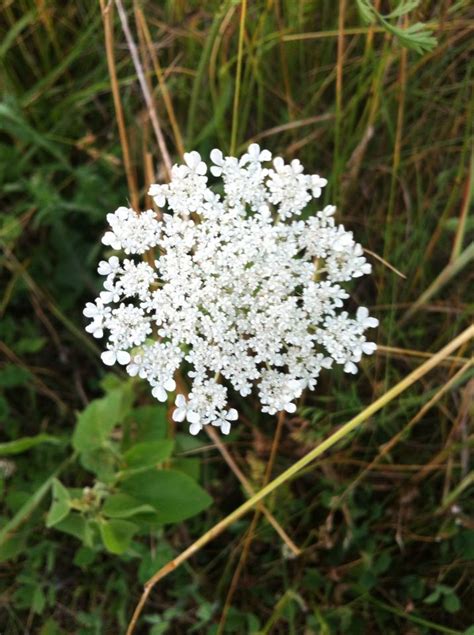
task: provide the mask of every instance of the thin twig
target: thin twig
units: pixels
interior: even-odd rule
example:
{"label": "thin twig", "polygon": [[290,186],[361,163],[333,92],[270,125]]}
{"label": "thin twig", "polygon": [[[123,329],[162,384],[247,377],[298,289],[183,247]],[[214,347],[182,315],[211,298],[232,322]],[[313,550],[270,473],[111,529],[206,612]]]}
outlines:
{"label": "thin twig", "polygon": [[143,33],[145,40],[159,84],[163,99],[174,135],[176,147],[181,158],[185,151],[181,133],[176,117],[174,109],[158,58],[155,51],[148,26],[141,8],[137,5],[136,13],[140,27]]}
{"label": "thin twig", "polygon": [[[232,578],[231,583],[226,598],[216,635],[221,635],[224,629],[229,609],[231,605],[234,594],[236,590],[252,544],[257,526],[261,513],[261,509],[257,508],[252,519],[249,529],[246,534],[242,550],[237,567]],[[277,425],[273,440],[269,459],[267,463],[262,486],[266,486],[270,479],[279,445],[285,417],[285,412],[281,411],[278,416]]]}
{"label": "thin twig", "polygon": [[341,427],[315,448],[295,463],[244,503],[201,536],[178,556],[159,570],[146,582],[142,595],[134,612],[127,630],[127,635],[132,635],[142,610],[151,591],[158,582],[185,562],[249,511],[258,503],[283,484],[295,476],[315,459],[353,431],[419,380],[460,346],[474,337],[474,324],[451,341],[430,359],[417,368],[347,423]]}
{"label": "thin twig", "polygon": [[366,248],[364,248],[364,252],[365,252],[373,257],[382,263],[388,268],[398,275],[400,277],[406,280],[407,276],[401,272],[387,261],[387,260],[380,256],[376,253]]}
{"label": "thin twig", "polygon": [[[255,492],[250,483],[232,457],[214,429],[210,426],[206,426],[206,431],[219,450],[224,459],[243,486],[249,496],[255,495]],[[258,508],[260,512],[264,514],[270,524],[275,530],[292,552],[296,556],[300,554],[300,550],[286,533],[279,523],[264,505],[259,505]]]}
{"label": "thin twig", "polygon": [[161,128],[152,97],[149,90],[137,48],[133,39],[128,23],[128,19],[121,0],[115,0],[122,27],[137,75],[145,101],[154,132],[156,137],[168,178],[171,178],[171,171],[172,163]]}

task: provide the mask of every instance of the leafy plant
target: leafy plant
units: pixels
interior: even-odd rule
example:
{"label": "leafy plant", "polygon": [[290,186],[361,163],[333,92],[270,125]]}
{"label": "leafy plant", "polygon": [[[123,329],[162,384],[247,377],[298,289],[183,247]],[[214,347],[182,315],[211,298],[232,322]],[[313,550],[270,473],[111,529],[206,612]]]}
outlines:
{"label": "leafy plant", "polygon": [[370,0],[356,0],[360,15],[366,24],[379,24],[389,33],[395,36],[401,45],[405,47],[413,50],[420,54],[431,51],[437,45],[437,41],[432,32],[424,23],[419,22],[402,28],[391,22],[400,18],[408,14],[419,6],[421,0],[401,0],[396,8],[388,14],[384,15],[377,11]]}
{"label": "leafy plant", "polygon": [[143,416],[143,410],[133,410],[133,382],[113,383],[105,396],[94,400],[78,415],[72,441],[78,460],[86,470],[94,475],[93,483],[81,489],[65,487],[57,478],[52,481],[52,502],[46,520],[46,525],[76,536],[86,547],[95,548],[101,543],[112,554],[121,554],[130,549],[133,537],[143,531],[158,530],[163,524],[180,522],[206,509],[213,502],[209,495],[186,473],[179,469],[169,469],[175,441],[163,437],[165,433],[166,411],[162,405],[145,409],[145,416],[156,425],[144,431],[135,426],[135,415]]}

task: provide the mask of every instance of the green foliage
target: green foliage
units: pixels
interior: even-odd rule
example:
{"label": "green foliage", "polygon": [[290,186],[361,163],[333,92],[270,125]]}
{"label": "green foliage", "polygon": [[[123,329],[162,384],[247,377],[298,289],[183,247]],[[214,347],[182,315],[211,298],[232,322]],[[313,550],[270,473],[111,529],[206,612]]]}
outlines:
{"label": "green foliage", "polygon": [[51,435],[45,434],[39,434],[33,437],[25,437],[4,443],[0,443],[0,456],[16,455],[24,452],[38,445],[45,443],[50,443],[55,444],[60,443],[60,439]]}
{"label": "green foliage", "polygon": [[363,20],[367,24],[371,24],[380,23],[387,32],[395,36],[401,45],[407,48],[412,49],[420,54],[431,51],[437,45],[437,41],[425,24],[419,22],[403,28],[391,23],[390,20],[395,20],[409,13],[418,7],[420,0],[401,0],[396,8],[386,15],[381,15],[375,8],[370,0],[356,0],[358,9]]}
{"label": "green foliage", "polygon": [[[148,427],[137,430],[133,443],[129,437],[124,445],[124,435],[118,440],[114,439],[113,431],[120,432],[120,426],[128,419],[133,421],[133,385],[130,381],[117,384],[114,380],[108,386],[109,390],[103,398],[93,400],[77,417],[77,423],[71,440],[78,460],[85,469],[93,473],[95,478],[92,487],[76,488],[67,488],[57,479],[52,480],[52,502],[46,518],[46,525],[73,535],[81,540],[84,546],[96,549],[100,544],[111,553],[119,555],[129,550],[134,536],[142,529],[159,528],[162,524],[180,522],[201,512],[212,503],[211,497],[187,474],[167,468],[164,463],[171,457],[175,441],[170,439],[144,440],[144,437],[154,436]],[[154,407],[144,413],[152,417],[160,408]],[[139,410],[139,419],[145,420],[143,412]],[[162,430],[154,433],[160,435]]]}

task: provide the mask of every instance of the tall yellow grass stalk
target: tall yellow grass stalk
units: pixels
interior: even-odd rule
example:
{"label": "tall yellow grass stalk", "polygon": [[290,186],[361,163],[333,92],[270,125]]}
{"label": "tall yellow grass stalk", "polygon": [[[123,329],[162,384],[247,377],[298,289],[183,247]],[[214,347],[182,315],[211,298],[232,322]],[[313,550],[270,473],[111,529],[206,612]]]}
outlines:
{"label": "tall yellow grass stalk", "polygon": [[127,630],[127,635],[132,635],[140,615],[151,591],[158,582],[181,565],[235,522],[256,506],[259,502],[283,484],[295,476],[314,460],[361,425],[377,412],[387,405],[439,364],[461,346],[474,337],[474,325],[471,325],[438,352],[385,393],[355,417],[337,430],[310,452],[257,492],[240,506],[206,532],[179,555],[155,573],[146,583],[141,597],[135,609]]}

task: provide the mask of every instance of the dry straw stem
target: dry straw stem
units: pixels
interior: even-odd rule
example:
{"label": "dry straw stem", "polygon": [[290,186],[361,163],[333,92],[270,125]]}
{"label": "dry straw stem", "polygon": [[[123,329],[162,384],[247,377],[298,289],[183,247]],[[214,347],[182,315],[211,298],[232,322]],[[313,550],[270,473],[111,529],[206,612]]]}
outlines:
{"label": "dry straw stem", "polygon": [[161,128],[157,113],[147,83],[137,48],[132,36],[128,23],[128,19],[121,0],[115,0],[121,24],[138,78],[148,111],[150,119],[158,144],[168,178],[171,178],[171,171],[172,163]]}
{"label": "dry straw stem", "polygon": [[474,160],[474,149],[472,149],[468,171],[464,189],[461,210],[458,225],[454,242],[450,261],[455,262],[461,254],[463,242],[466,230],[468,214],[472,198],[474,193],[473,186]]}
{"label": "dry straw stem", "polygon": [[429,401],[425,404],[422,407],[412,419],[408,422],[406,426],[395,435],[386,443],[380,447],[380,452],[374,459],[357,477],[348,487],[340,498],[345,497],[361,482],[368,472],[372,470],[380,461],[385,456],[406,436],[407,432],[415,426],[425,415],[462,377],[473,365],[474,359],[470,359],[446,383],[442,385]]}
{"label": "dry straw stem", "polygon": [[408,277],[392,265],[385,259],[369,249],[365,248],[364,247],[364,252],[365,252],[370,255],[383,264],[389,269],[391,270],[397,275],[403,279],[405,279]]}
{"label": "dry straw stem", "polygon": [[121,102],[116,70],[114,50],[113,21],[113,5],[109,4],[105,7],[105,0],[100,0],[100,5],[103,22],[106,54],[107,62],[116,117],[122,151],[127,181],[132,207],[137,210],[139,206],[139,199],[136,181],[131,161],[124,116]]}
{"label": "dry straw stem", "polygon": [[[378,345],[376,353],[381,354],[385,354],[392,355],[403,358],[411,357],[428,359],[432,357],[433,353],[397,347]],[[449,366],[456,363],[457,365],[464,364],[469,360],[467,358],[460,356],[447,356],[441,364]]]}
{"label": "dry straw stem", "polygon": [[137,5],[136,10],[137,21],[144,37],[160,87],[161,92],[170,122],[174,137],[177,150],[181,158],[185,151],[181,133],[176,117],[174,109],[157,55],[154,47],[148,26],[141,8]]}
{"label": "dry straw stem", "polygon": [[450,355],[458,348],[474,337],[474,325],[471,325],[428,360],[408,375],[355,417],[340,428],[305,456],[290,467],[235,510],[211,528],[177,557],[171,561],[154,574],[146,583],[141,597],[137,605],[127,630],[127,635],[131,635],[151,591],[156,584],[195,554],[253,508],[268,495],[290,479],[296,476],[299,472],[327,450],[344,438],[415,383]]}

